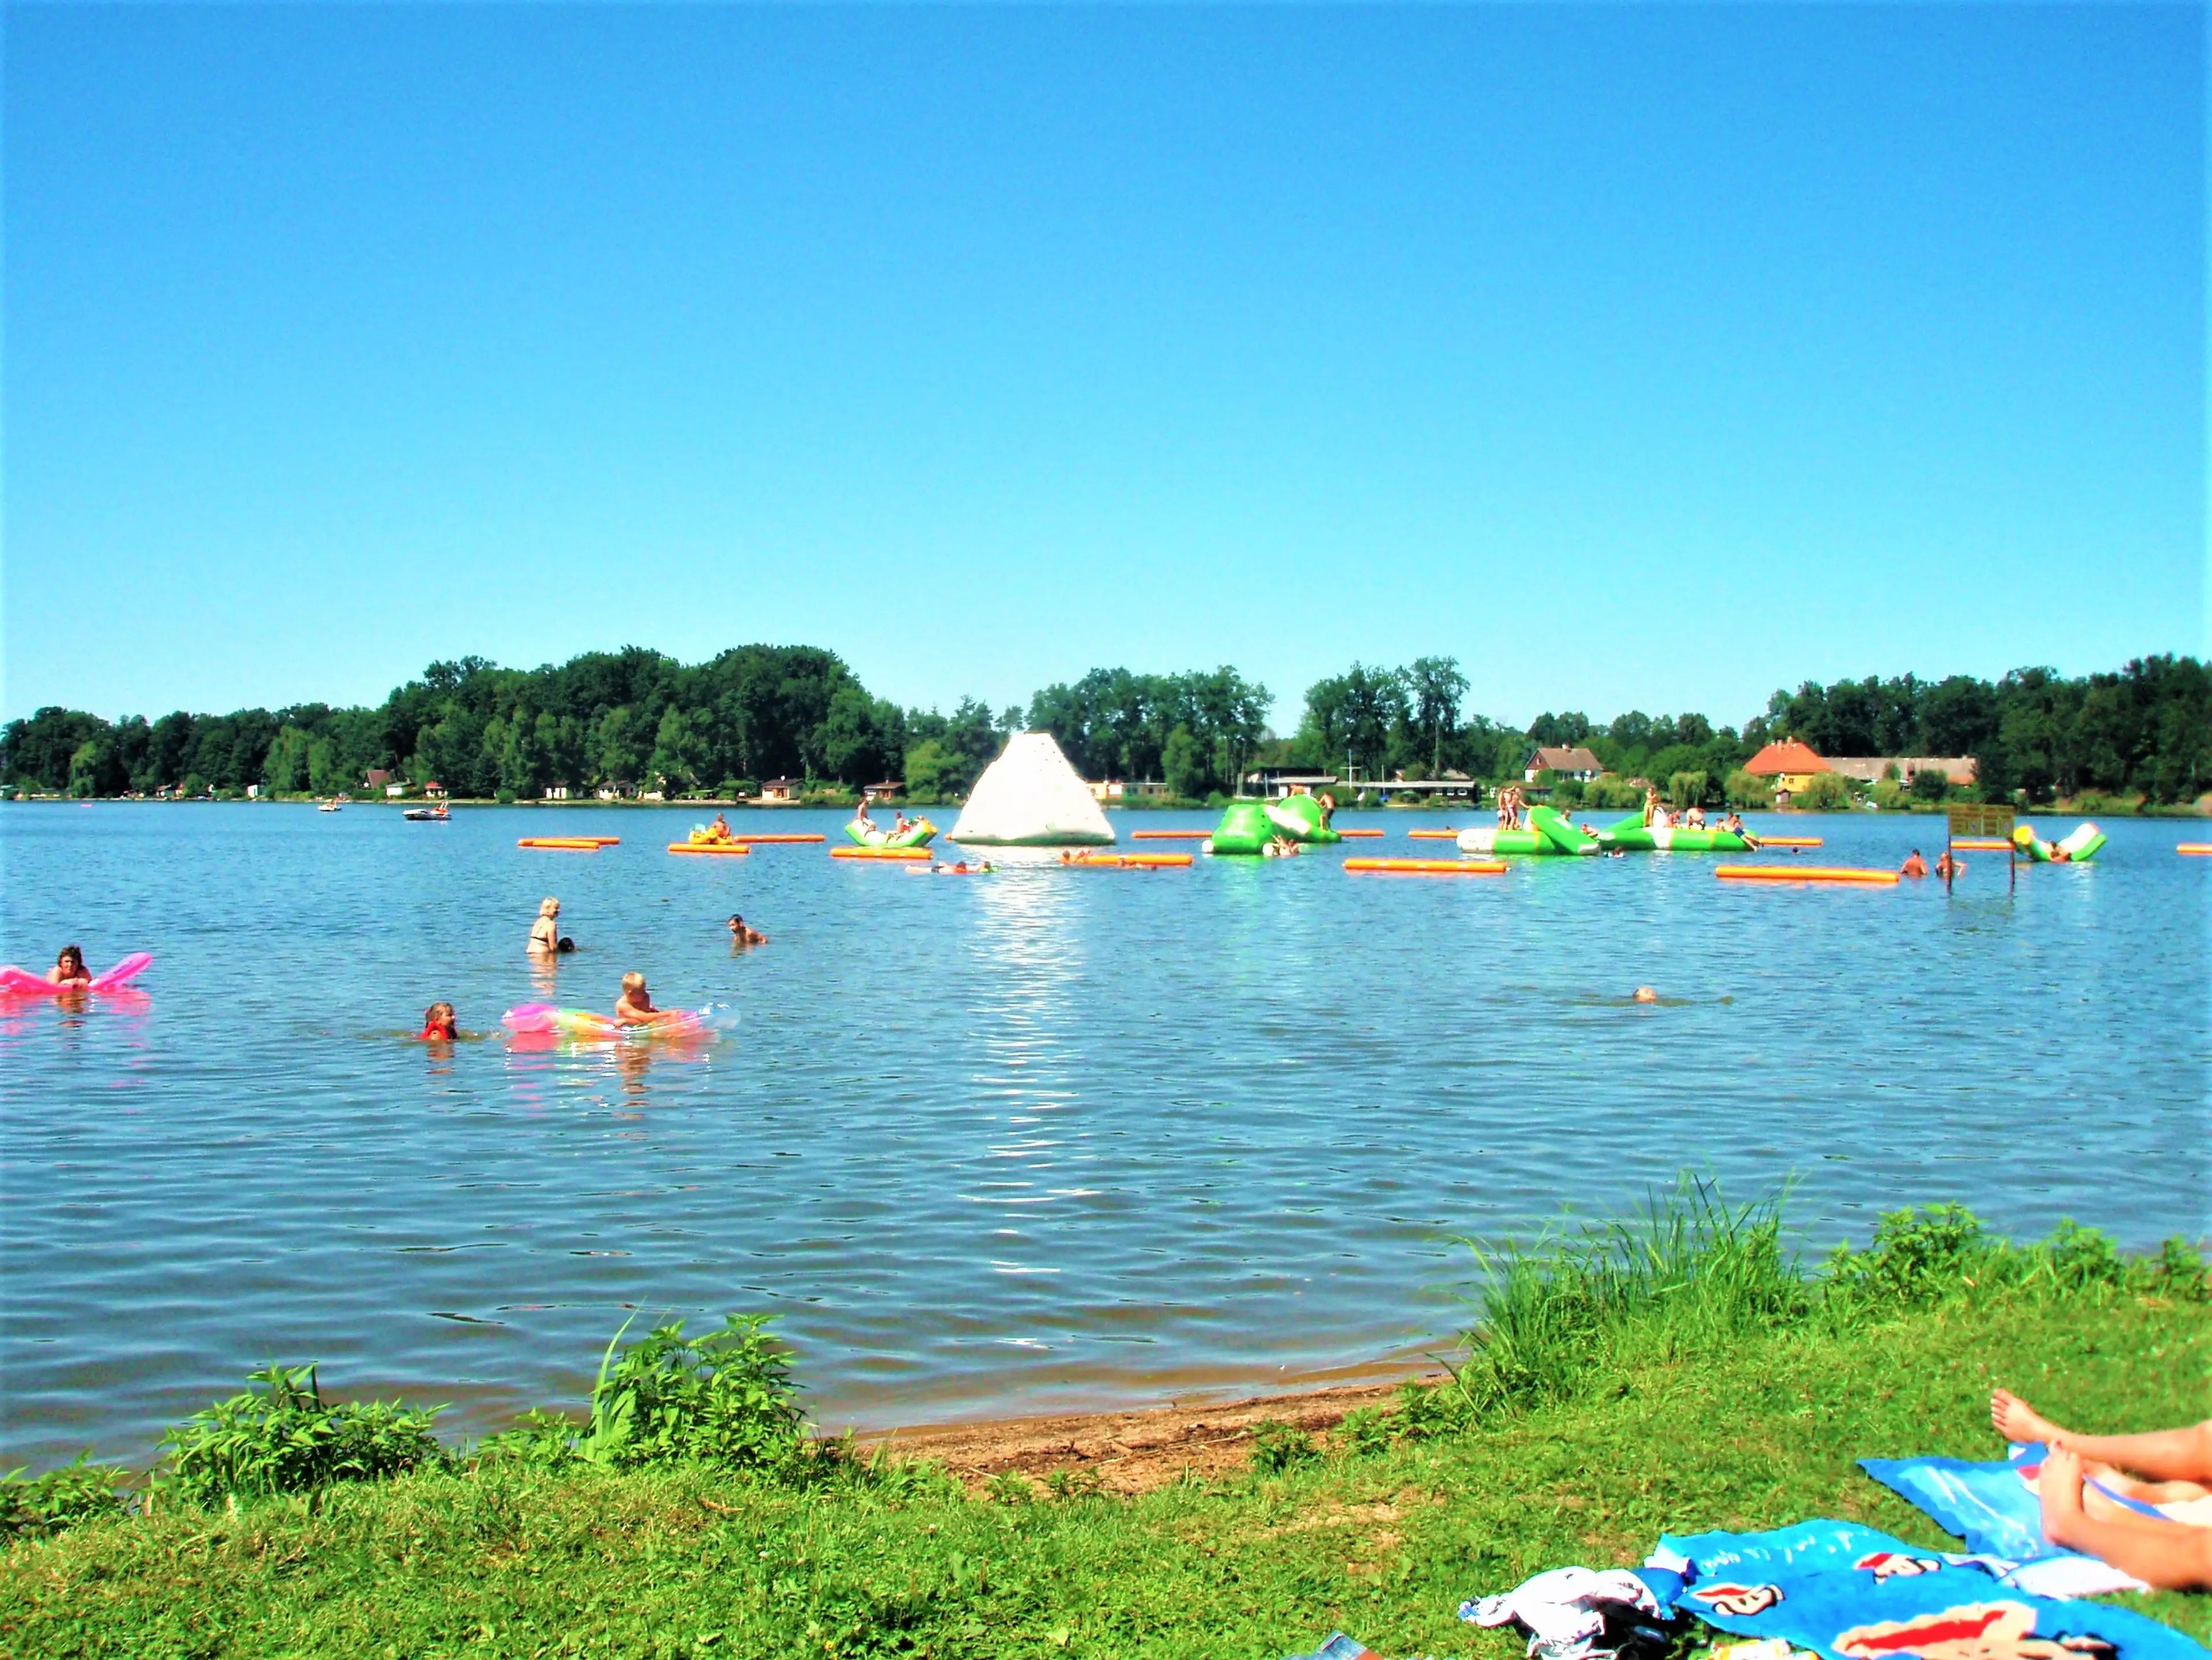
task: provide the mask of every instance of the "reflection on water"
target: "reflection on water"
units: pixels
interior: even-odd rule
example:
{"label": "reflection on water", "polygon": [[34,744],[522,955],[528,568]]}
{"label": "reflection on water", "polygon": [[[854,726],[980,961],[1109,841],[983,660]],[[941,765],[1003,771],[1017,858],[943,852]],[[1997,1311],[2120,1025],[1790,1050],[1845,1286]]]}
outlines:
{"label": "reflection on water", "polygon": [[[2132,1244],[2206,1226],[2207,903],[2212,873],[2172,854],[2172,829],[2124,823],[2096,866],[2027,871],[2008,899],[2000,861],[1982,858],[1952,898],[1939,889],[1736,891],[1696,856],[1533,862],[1479,882],[1349,879],[1333,854],[1150,873],[1026,868],[953,882],[776,847],[740,861],[668,859],[659,816],[484,810],[430,830],[368,809],[27,806],[0,811],[9,891],[3,955],[36,964],[73,939],[105,961],[141,946],[157,954],[140,992],[0,1003],[0,1107],[5,1110],[5,1462],[148,1452],[160,1428],[271,1357],[319,1359],[338,1386],[455,1400],[465,1429],[581,1392],[606,1338],[626,1316],[778,1311],[825,1422],[894,1421],[1266,1383],[1431,1349],[1460,1318],[1461,1235],[1539,1226],[1565,1206],[1613,1215],[1690,1165],[1747,1195],[1799,1175],[1796,1222],[1819,1246],[1907,1201],[1960,1198],[2017,1232],[2094,1219]],[[500,1012],[524,1000],[607,1008],[632,968],[665,1006],[734,1006],[738,1029],[715,1037],[578,1044],[500,1031]],[[1831,817],[1826,860],[1894,865],[1925,824]],[[518,834],[612,825],[627,846],[556,864],[513,846]],[[547,891],[580,951],[534,965],[521,944]],[[441,997],[477,1040],[428,1046],[408,1036]],[[772,943],[733,950],[726,921],[741,909]]]}

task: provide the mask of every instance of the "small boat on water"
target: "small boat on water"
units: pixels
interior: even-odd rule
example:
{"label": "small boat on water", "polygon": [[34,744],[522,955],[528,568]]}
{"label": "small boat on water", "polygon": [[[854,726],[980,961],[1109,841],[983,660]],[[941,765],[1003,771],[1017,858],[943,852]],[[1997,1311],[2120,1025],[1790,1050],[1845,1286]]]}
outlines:
{"label": "small boat on water", "polygon": [[407,808],[403,811],[403,819],[416,822],[447,822],[450,816],[447,809],[441,806],[434,807],[422,807]]}
{"label": "small boat on water", "polygon": [[319,812],[332,813],[341,811],[343,804],[336,799],[322,800],[318,805]]}

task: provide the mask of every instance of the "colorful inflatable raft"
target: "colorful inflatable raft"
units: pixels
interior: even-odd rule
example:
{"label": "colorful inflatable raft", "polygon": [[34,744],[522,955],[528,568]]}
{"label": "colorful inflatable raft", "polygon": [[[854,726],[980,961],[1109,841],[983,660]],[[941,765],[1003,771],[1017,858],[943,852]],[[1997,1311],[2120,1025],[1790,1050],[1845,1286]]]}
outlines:
{"label": "colorful inflatable raft", "polygon": [[141,952],[128,956],[107,970],[92,978],[88,986],[61,986],[47,982],[43,973],[32,972],[11,964],[0,969],[0,994],[20,996],[40,995],[57,996],[76,992],[110,992],[124,988],[149,966],[153,959],[149,953]]}
{"label": "colorful inflatable raft", "polygon": [[2034,863],[2069,862],[2083,864],[2093,860],[2108,839],[2094,823],[2086,821],[2056,843],[2037,836],[2030,825],[2018,825],[2014,831],[2014,841],[2023,855]]}
{"label": "colorful inflatable raft", "polygon": [[695,1011],[668,1010],[650,1024],[625,1025],[596,1011],[562,1008],[544,1004],[526,1004],[509,1009],[502,1017],[501,1025],[516,1034],[552,1034],[575,1039],[606,1041],[624,1037],[683,1037],[725,1029],[732,1023],[730,1011],[713,1004]]}

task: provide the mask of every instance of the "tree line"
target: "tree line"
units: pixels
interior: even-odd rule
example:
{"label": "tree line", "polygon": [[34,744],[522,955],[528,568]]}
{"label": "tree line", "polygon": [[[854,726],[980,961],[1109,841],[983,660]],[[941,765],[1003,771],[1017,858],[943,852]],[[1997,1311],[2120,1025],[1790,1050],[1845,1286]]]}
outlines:
{"label": "tree line", "polygon": [[1231,667],[1161,675],[1101,668],[997,713],[971,696],[946,714],[874,697],[836,654],[818,648],[747,645],[693,666],[638,647],[522,671],[473,658],[434,664],[374,708],[311,705],[117,720],[54,706],[0,727],[0,780],[12,789],[92,797],[163,792],[335,795],[361,787],[372,769],[471,798],[538,799],[550,787],[744,794],[775,776],[839,790],[901,778],[914,799],[959,797],[1013,731],[1050,730],[1085,776],[1159,781],[1186,799],[1234,792],[1255,766],[1305,767],[1376,781],[1458,775],[1483,781],[1519,776],[1536,745],[1588,747],[1609,772],[1717,800],[1746,761],[1770,739],[1794,736],[1822,754],[1972,757],[1984,795],[2039,801],[2092,789],[2181,803],[2212,788],[2212,678],[2193,657],[2139,658],[2117,672],[2069,678],[2045,667],[2017,670],[1993,683],[1970,677],[1869,678],[1781,690],[1739,729],[1697,713],[1651,716],[1632,709],[1601,725],[1580,712],[1546,713],[1523,729],[1468,710],[1466,677],[1453,657],[1424,657],[1399,668],[1355,664],[1308,687],[1297,727],[1285,739],[1267,729],[1270,691]]}

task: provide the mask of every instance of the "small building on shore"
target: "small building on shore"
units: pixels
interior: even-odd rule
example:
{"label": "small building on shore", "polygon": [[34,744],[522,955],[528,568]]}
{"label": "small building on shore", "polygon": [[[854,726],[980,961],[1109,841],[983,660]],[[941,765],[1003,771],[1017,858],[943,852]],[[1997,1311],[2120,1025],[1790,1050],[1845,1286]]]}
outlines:
{"label": "small building on shore", "polygon": [[1597,757],[1586,747],[1539,746],[1524,765],[1524,784],[1536,784],[1540,773],[1548,771],[1558,780],[1571,779],[1579,782],[1589,782],[1601,775],[1604,768]]}
{"label": "small building on shore", "polygon": [[1843,776],[1868,785],[1891,777],[1909,787],[1923,773],[1937,772],[1951,785],[1966,786],[1974,783],[1977,775],[1975,760],[1971,757],[1874,756],[1825,757],[1830,769]]}
{"label": "small building on shore", "polygon": [[789,805],[794,803],[804,788],[804,781],[784,776],[763,781],[758,799],[763,805]]}
{"label": "small building on shore", "polygon": [[1803,791],[1814,776],[1834,771],[1828,763],[1808,745],[1794,739],[1769,743],[1747,762],[1743,769],[1757,777],[1770,780],[1779,796],[1785,797]]}

